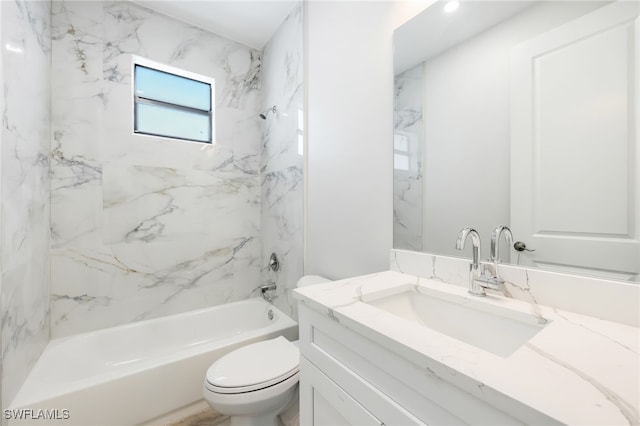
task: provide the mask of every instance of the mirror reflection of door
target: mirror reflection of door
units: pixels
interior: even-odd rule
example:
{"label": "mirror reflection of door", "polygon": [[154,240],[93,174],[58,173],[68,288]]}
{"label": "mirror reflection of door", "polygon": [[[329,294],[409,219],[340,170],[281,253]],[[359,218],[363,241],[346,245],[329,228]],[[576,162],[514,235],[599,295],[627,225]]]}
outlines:
{"label": "mirror reflection of door", "polygon": [[[417,116],[423,131],[410,134],[419,144],[422,159],[413,187],[407,173],[394,170],[394,247],[470,259],[471,252],[455,250],[455,238],[460,229],[470,225],[479,231],[483,241],[482,259],[488,258],[490,233],[498,224],[512,227],[515,240],[523,241],[536,252],[518,252],[501,243],[499,258],[508,263],[640,282],[639,161],[637,119],[640,36],[637,28],[638,2],[579,1],[563,2],[464,1],[455,13],[445,14],[439,1],[394,31],[395,113],[396,134],[406,134]],[[521,74],[513,58],[519,50],[540,49],[520,59],[521,67],[533,72]],[[620,8],[626,10],[618,21],[606,18]],[[415,220],[422,214],[422,226]]]}
{"label": "mirror reflection of door", "polygon": [[599,9],[523,43],[512,50],[511,98],[511,227],[515,236],[536,251],[519,253],[517,263],[528,265],[630,280],[640,272],[640,253],[638,241],[639,210],[637,157],[640,150],[638,127],[638,65],[635,53],[639,39],[638,2],[617,2]]}

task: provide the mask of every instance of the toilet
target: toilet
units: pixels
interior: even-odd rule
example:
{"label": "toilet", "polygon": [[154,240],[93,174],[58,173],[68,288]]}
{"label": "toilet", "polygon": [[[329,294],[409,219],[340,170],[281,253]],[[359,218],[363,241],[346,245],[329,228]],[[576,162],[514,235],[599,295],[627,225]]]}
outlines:
{"label": "toilet", "polygon": [[[287,408],[298,390],[300,354],[297,341],[291,343],[285,338],[281,336],[273,339],[253,343],[235,350],[223,356],[212,364],[207,371],[204,383],[203,396],[212,408],[222,414],[230,416],[231,426],[276,426],[278,415]],[[303,276],[296,285],[300,287],[326,282],[325,278],[317,276]]]}

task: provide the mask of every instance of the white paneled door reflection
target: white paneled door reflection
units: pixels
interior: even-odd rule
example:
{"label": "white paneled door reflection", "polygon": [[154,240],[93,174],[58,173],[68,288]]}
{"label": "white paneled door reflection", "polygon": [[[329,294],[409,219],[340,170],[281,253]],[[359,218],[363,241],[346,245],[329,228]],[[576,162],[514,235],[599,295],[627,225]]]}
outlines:
{"label": "white paneled door reflection", "polygon": [[638,55],[638,2],[617,2],[575,20],[517,46],[512,53],[511,156],[511,223],[515,238],[524,241],[534,252],[522,252],[518,263],[560,269],[568,272],[595,273],[621,279],[637,278],[640,269],[638,187],[637,157],[640,150],[638,131]]}

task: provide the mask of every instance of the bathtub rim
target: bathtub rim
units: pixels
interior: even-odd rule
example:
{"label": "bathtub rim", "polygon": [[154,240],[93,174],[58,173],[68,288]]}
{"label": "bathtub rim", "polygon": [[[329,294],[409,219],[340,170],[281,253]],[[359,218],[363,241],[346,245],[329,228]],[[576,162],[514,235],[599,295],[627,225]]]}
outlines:
{"label": "bathtub rim", "polygon": [[89,335],[105,333],[116,329],[121,330],[137,327],[152,322],[167,322],[178,317],[183,317],[196,316],[197,314],[218,308],[230,308],[235,305],[259,302],[263,304],[269,305],[283,316],[289,319],[297,325],[297,322],[283,312],[273,304],[259,296],[232,302],[219,304],[193,310],[190,310],[137,321],[117,325],[110,327],[105,327],[88,331],[84,331],[80,333],[50,339],[49,343],[54,342],[58,344],[65,341],[83,337]]}

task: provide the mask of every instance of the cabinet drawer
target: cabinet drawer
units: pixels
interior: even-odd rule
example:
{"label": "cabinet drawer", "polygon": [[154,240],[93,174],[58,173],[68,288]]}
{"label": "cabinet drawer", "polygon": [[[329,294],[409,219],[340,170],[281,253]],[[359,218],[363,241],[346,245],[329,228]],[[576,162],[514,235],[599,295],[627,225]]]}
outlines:
{"label": "cabinet drawer", "polygon": [[371,425],[383,425],[383,423],[361,405],[341,388],[332,381],[305,358],[301,356],[300,367],[300,393],[301,415],[300,422],[302,426]]}

